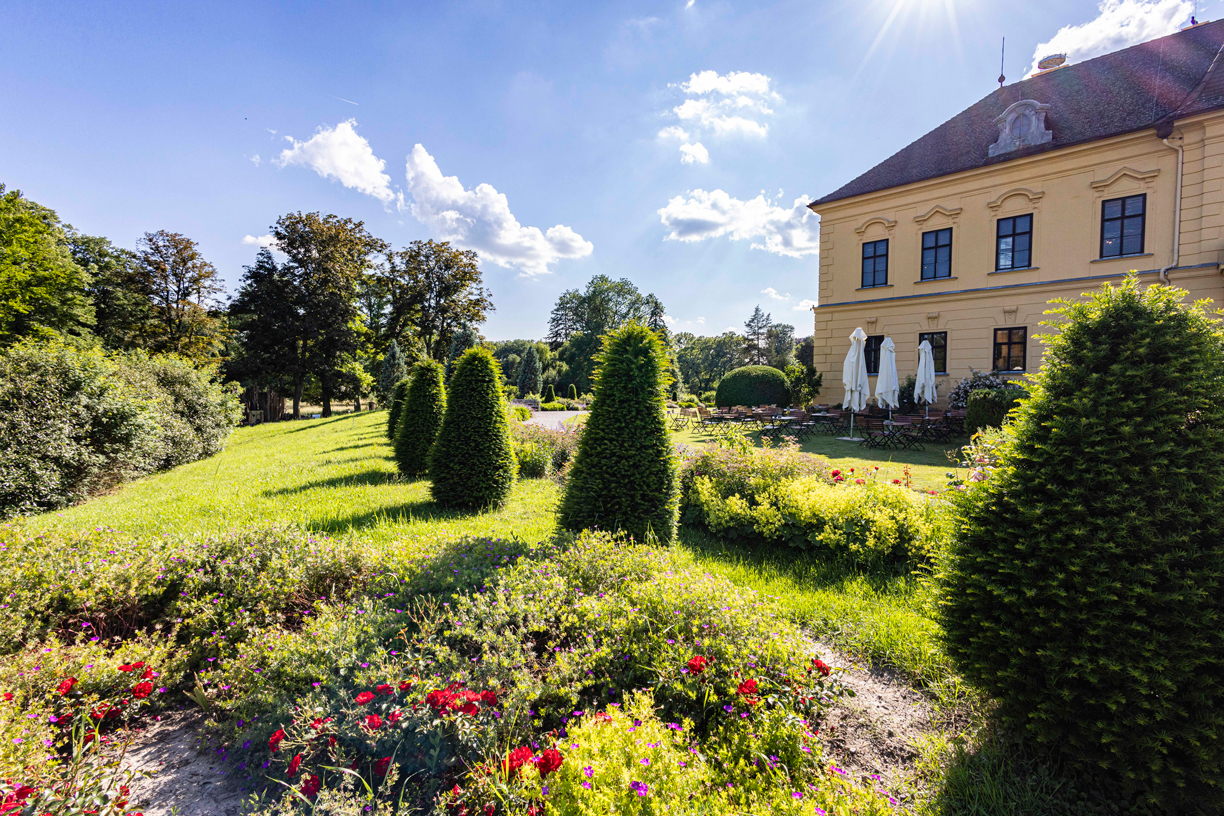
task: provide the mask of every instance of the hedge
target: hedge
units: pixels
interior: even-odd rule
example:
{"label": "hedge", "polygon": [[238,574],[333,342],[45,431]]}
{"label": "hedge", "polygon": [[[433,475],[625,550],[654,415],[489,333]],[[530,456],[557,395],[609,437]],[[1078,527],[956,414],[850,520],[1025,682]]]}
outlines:
{"label": "hedge", "polygon": [[508,414],[500,386],[500,371],[496,360],[488,350],[478,347],[467,350],[459,357],[451,379],[445,414],[438,436],[429,454],[429,475],[432,481],[431,490],[434,500],[443,507],[475,509],[500,506],[509,498],[517,469],[510,433]]}
{"label": "hedge", "polygon": [[790,393],[789,382],[782,371],[768,366],[755,365],[738,368],[728,373],[720,380],[715,393],[714,403],[719,407],[770,405],[787,406],[790,402]]}
{"label": "hedge", "polygon": [[1028,396],[1028,391],[1020,388],[994,388],[973,390],[969,395],[965,419],[965,429],[970,435],[982,429],[990,427],[1001,427],[1009,412],[1018,405],[1021,399]]}
{"label": "hedge", "polygon": [[388,422],[386,430],[388,439],[394,441],[396,437],[396,431],[398,420],[410,381],[407,377],[397,382],[393,390],[391,402],[388,408]]}

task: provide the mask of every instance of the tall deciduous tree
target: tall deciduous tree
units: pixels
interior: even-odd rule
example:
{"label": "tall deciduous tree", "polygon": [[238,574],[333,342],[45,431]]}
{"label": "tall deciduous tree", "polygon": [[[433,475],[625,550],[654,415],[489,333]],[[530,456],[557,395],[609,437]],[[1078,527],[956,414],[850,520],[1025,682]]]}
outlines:
{"label": "tall deciduous tree", "polygon": [[75,261],[88,275],[86,294],[93,306],[95,314],[94,333],[106,347],[113,349],[131,349],[139,347],[142,339],[149,336],[154,317],[152,306],[142,286],[138,255],[133,251],[113,246],[106,238],[70,232],[68,237],[70,250]]}
{"label": "tall deciduous tree", "polygon": [[66,229],[54,211],[28,200],[17,189],[6,193],[4,185],[0,183],[0,344],[7,344],[23,337],[47,336],[56,333],[86,335],[93,322],[93,311],[86,297],[88,274],[73,259]]}
{"label": "tall deciduous tree", "polygon": [[480,336],[470,324],[465,321],[452,336],[447,357],[446,371],[447,381],[453,375],[457,361],[468,349],[478,347],[481,341]]}
{"label": "tall deciduous tree", "polygon": [[479,325],[494,307],[488,290],[484,288],[475,251],[457,249],[448,242],[413,241],[407,248],[387,254],[387,263],[378,276],[388,297],[387,337],[399,337],[408,330],[416,333],[433,359],[445,362],[453,336],[464,323]]}
{"label": "tall deciduous tree", "polygon": [[374,267],[374,255],[387,251],[387,245],[369,234],[362,222],[329,214],[296,212],[282,216],[270,230],[279,250],[287,256],[287,265],[302,297],[303,334],[308,346],[311,370],[320,380],[323,416],[331,416],[331,402],[337,391],[342,370],[353,358],[360,345],[364,326],[360,318],[357,301],[363,279]]}
{"label": "tall deciduous tree", "polygon": [[138,243],[138,273],[143,291],[152,306],[153,320],[148,324],[149,334],[141,344],[157,352],[173,352],[192,359],[200,360],[214,355],[225,339],[225,323],[210,312],[218,306],[223,289],[219,274],[214,266],[203,258],[196,242],[181,234],[162,230],[146,234]]}
{"label": "tall deciduous tree", "polygon": [[713,389],[719,379],[728,372],[743,364],[743,338],[735,332],[727,332],[716,337],[698,337],[684,332],[676,336],[678,348],[676,354],[679,372],[690,391],[697,394]]}
{"label": "tall deciduous tree", "polygon": [[773,324],[771,315],[762,311],[758,304],[751,318],[745,322],[744,347],[744,356],[749,365],[764,365],[768,363],[768,332]]}
{"label": "tall deciduous tree", "polygon": [[788,324],[775,323],[769,327],[766,333],[766,342],[767,364],[783,371],[795,361],[795,352],[794,327]]}

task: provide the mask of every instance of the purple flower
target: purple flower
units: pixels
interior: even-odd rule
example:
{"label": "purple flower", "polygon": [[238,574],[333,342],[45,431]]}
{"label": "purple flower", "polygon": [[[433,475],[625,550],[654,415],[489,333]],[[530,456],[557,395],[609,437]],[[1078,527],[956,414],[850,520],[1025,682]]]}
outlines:
{"label": "purple flower", "polygon": [[583,775],[589,779],[593,777],[594,770],[592,766],[585,766],[582,770]]}
{"label": "purple flower", "polygon": [[648,786],[646,783],[634,781],[630,783],[630,788],[641,797],[645,797],[648,793]]}
{"label": "purple flower", "polygon": [[640,764],[645,765],[643,766],[648,766],[650,765],[650,761],[648,758],[644,758],[640,760]]}

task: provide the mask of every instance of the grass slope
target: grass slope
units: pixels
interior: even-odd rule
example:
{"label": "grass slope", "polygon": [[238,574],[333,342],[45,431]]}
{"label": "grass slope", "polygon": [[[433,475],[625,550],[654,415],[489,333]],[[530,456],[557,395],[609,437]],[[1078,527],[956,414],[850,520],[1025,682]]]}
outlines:
{"label": "grass slope", "polygon": [[112,493],[58,513],[45,514],[28,521],[32,530],[111,528],[143,535],[217,533],[237,527],[283,522],[334,535],[356,532],[376,543],[427,533],[434,539],[466,535],[507,536],[513,533],[528,541],[542,540],[553,534],[557,487],[547,479],[517,482],[508,505],[492,513],[453,512],[438,508],[430,498],[427,480],[404,480],[398,474],[385,433],[386,413],[379,410],[316,420],[268,424],[236,430],[225,450],[216,456],[122,486]]}

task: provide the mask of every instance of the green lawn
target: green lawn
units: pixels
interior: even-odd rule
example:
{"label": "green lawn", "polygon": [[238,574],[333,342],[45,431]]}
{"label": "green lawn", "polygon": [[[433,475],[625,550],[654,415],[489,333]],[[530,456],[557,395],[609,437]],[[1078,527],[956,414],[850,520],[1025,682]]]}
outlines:
{"label": "green lawn", "polygon": [[441,510],[431,501],[427,480],[406,481],[398,475],[385,434],[386,412],[347,414],[325,419],[269,424],[235,430],[224,451],[216,456],[124,485],[110,494],[57,513],[48,513],[30,520],[31,529],[110,527],[142,535],[215,533],[237,527],[286,522],[333,535],[356,532],[378,543],[427,532],[433,538],[450,538],[464,535],[507,536],[513,533],[526,540],[540,540],[552,534],[557,490],[552,481],[534,480],[518,482],[508,506],[492,513],[463,513]]}

